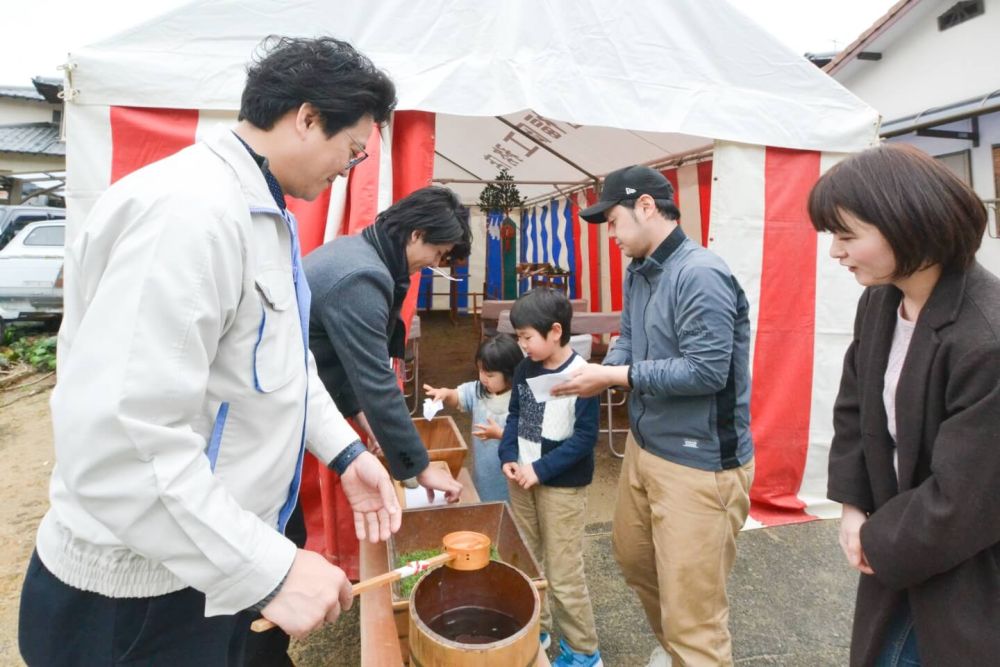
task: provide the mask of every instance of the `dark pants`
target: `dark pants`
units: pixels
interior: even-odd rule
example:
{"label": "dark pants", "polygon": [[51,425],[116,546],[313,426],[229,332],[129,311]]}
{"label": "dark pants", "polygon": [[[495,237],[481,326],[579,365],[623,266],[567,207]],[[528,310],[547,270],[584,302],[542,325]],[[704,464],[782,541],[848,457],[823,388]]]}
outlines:
{"label": "dark pants", "polygon": [[[270,630],[260,633],[250,632],[246,644],[245,656],[243,667],[294,667],[294,663],[286,653],[291,639],[284,631],[276,627]],[[297,503],[290,516],[285,528],[285,536],[296,544],[297,548],[303,548],[306,541],[306,530],[301,503]]]}
{"label": "dark pants", "polygon": [[68,586],[54,576],[34,553],[29,564],[22,592],[19,622],[19,647],[23,658],[30,667],[95,666],[112,665],[236,667],[243,663],[245,641],[253,615],[247,612],[229,616],[204,617],[205,596],[191,588],[156,597],[136,598],[112,598]]}

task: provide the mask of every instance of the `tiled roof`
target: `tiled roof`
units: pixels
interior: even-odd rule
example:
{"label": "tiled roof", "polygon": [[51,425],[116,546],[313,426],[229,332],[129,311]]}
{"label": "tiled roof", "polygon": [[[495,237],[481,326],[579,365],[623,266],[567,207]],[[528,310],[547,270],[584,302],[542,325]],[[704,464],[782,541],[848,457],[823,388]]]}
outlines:
{"label": "tiled roof", "polygon": [[63,80],[59,78],[35,77],[31,80],[36,90],[48,103],[56,105],[62,105],[63,101],[59,98],[63,88]]}
{"label": "tiled roof", "polygon": [[37,101],[44,101],[44,97],[38,92],[34,86],[29,87],[11,86],[0,86],[0,98],[10,98]]}
{"label": "tiled roof", "polygon": [[58,124],[45,122],[0,125],[0,153],[15,153],[56,156],[65,156],[65,143],[61,142],[59,135],[60,129]]}
{"label": "tiled roof", "polygon": [[855,40],[845,48],[835,57],[822,68],[831,76],[840,68],[865,48],[869,43],[873,41],[889,28],[910,10],[914,8],[919,0],[900,0]]}

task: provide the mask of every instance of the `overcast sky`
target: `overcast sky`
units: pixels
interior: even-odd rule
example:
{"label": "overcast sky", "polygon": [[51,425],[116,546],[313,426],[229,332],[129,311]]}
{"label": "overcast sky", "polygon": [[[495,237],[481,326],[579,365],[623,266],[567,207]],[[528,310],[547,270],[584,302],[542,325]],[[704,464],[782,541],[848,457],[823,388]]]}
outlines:
{"label": "overcast sky", "polygon": [[[0,85],[29,85],[33,76],[61,77],[58,67],[69,50],[95,42],[182,5],[189,0],[141,0],[127,3],[120,0],[0,0],[0,10],[4,17],[4,34],[0,42]],[[798,53],[835,51],[849,44],[894,4],[894,0],[727,0]],[[357,3],[358,8],[363,11],[364,3]],[[696,0],[658,0],[675,2]]]}

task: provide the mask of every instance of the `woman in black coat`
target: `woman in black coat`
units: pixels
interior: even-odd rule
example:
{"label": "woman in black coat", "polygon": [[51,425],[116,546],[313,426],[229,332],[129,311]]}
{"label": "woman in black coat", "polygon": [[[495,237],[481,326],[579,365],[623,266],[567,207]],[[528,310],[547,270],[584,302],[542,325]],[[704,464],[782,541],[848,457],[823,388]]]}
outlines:
{"label": "woman in black coat", "polygon": [[830,254],[867,288],[859,302],[853,341],[847,352],[834,418],[835,434],[830,453],[828,497],[843,504],[840,543],[849,563],[860,572],[851,651],[851,665],[987,665],[1000,660],[1000,281],[974,261],[988,217],[977,195],[934,159],[907,145],[884,145],[851,157],[824,174],[809,196],[809,212],[815,229],[834,233]]}

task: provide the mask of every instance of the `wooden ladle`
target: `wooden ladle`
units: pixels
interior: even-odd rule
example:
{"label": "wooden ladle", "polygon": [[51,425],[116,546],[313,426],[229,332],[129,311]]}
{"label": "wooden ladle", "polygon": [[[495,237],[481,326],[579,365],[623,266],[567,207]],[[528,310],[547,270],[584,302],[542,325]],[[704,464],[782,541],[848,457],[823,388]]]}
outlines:
{"label": "wooden ladle", "polygon": [[[446,534],[442,540],[445,553],[423,560],[413,561],[393,570],[362,581],[352,587],[352,596],[371,590],[413,574],[424,571],[442,564],[457,570],[478,570],[487,566],[490,559],[491,539],[486,535],[472,531],[457,531]],[[264,618],[259,618],[250,625],[253,632],[263,632],[276,627],[274,623]]]}

